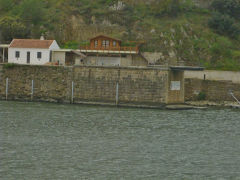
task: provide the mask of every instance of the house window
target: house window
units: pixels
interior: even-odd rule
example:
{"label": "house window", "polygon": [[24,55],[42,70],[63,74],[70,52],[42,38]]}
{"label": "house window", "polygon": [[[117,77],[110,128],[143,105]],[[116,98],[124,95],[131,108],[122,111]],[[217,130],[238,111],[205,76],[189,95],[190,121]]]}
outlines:
{"label": "house window", "polygon": [[103,40],[102,43],[102,47],[106,47],[106,40]]}
{"label": "house window", "polygon": [[116,41],[113,41],[113,45],[115,48],[117,44]]}
{"label": "house window", "polygon": [[109,43],[110,44],[108,39],[107,41],[106,39],[106,47],[109,47]]}
{"label": "house window", "polygon": [[98,40],[95,40],[95,48],[98,47]]}
{"label": "house window", "polygon": [[18,58],[20,57],[20,52],[18,51],[15,52],[15,57]]}
{"label": "house window", "polygon": [[42,53],[41,52],[37,52],[37,58],[40,59],[42,58]]}
{"label": "house window", "polygon": [[102,43],[102,47],[106,48],[107,46],[108,48],[110,43],[109,40],[103,40]]}

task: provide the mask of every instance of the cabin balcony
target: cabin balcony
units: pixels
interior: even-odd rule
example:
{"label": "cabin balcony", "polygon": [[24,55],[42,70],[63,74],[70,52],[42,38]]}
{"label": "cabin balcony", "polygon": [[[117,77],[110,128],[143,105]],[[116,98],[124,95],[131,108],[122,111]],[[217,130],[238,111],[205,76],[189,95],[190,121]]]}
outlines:
{"label": "cabin balcony", "polygon": [[138,54],[139,52],[139,48],[137,47],[126,47],[128,46],[124,47],[97,47],[85,46],[81,46],[80,49],[81,52],[84,53],[104,53],[121,54]]}

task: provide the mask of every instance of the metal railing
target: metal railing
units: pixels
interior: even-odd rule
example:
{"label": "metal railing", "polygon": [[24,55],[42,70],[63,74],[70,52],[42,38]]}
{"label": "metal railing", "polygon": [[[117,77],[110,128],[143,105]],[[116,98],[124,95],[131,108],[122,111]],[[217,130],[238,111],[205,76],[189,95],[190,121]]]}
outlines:
{"label": "metal railing", "polygon": [[240,106],[240,102],[236,97],[232,91],[229,92],[229,93],[236,101]]}

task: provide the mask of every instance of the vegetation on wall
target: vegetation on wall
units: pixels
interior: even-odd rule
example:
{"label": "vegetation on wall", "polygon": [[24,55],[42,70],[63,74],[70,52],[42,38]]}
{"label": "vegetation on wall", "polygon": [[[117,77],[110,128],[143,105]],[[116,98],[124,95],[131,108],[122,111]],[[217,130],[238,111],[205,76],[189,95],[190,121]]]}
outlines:
{"label": "vegetation on wall", "polygon": [[210,69],[233,70],[240,70],[240,51],[239,34],[240,10],[239,0],[212,0],[210,7],[205,6],[206,0],[147,0],[46,0],[0,0],[0,43],[9,43],[12,38],[38,38],[43,34],[49,39],[55,39],[60,43],[61,47],[75,49],[81,46],[87,45],[90,38],[97,35],[102,34],[108,35],[122,40],[126,42],[131,41],[143,41],[147,42],[141,47],[141,51],[160,52],[165,59],[174,59],[177,61],[183,61],[188,65],[201,65]]}

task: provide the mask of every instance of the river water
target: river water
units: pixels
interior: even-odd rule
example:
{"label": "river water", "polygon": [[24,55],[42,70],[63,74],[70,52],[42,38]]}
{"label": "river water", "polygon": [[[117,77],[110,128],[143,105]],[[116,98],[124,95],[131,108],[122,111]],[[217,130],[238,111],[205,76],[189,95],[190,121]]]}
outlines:
{"label": "river water", "polygon": [[175,111],[144,109],[89,106],[40,103],[6,102],[1,101],[0,106],[0,179],[108,179],[231,179],[240,179],[240,110],[220,109]]}

